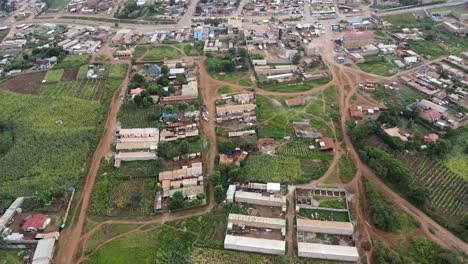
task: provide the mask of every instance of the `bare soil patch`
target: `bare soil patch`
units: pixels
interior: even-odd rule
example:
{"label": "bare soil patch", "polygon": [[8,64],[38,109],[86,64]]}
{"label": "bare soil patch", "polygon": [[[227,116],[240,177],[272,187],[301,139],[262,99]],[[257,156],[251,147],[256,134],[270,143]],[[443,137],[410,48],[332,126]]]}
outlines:
{"label": "bare soil patch", "polygon": [[41,94],[41,84],[46,72],[37,72],[35,73],[27,74],[16,76],[4,82],[0,83],[0,90],[6,90],[12,92],[24,94],[39,95]]}
{"label": "bare soil patch", "polygon": [[78,70],[74,69],[68,69],[66,70],[65,70],[63,75],[61,79],[61,81],[72,81],[76,80],[77,74],[78,74]]}

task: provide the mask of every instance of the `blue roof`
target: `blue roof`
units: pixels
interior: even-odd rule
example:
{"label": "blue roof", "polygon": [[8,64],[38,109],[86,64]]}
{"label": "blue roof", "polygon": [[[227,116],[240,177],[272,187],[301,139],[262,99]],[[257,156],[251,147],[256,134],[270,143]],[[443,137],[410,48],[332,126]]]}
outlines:
{"label": "blue roof", "polygon": [[148,75],[153,74],[160,74],[161,70],[160,66],[156,64],[155,64],[151,66],[147,69],[147,73]]}
{"label": "blue roof", "polygon": [[348,23],[349,24],[361,23],[364,21],[360,18],[350,18],[345,20],[347,24]]}
{"label": "blue roof", "polygon": [[162,113],[162,117],[164,118],[173,117],[177,117],[177,113],[171,113],[173,114],[168,113],[164,113],[166,112]]}

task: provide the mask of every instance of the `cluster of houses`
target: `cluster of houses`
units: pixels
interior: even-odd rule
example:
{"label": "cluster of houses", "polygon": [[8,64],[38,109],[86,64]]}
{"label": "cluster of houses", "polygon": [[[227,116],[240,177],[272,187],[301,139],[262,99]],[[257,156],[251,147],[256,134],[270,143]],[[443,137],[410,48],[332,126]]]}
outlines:
{"label": "cluster of houses", "polygon": [[218,104],[216,107],[216,123],[222,123],[234,121],[242,124],[241,127],[236,126],[238,130],[228,132],[228,138],[239,137],[255,135],[256,131],[253,129],[243,129],[253,127],[257,122],[255,110],[256,106],[255,101],[255,97],[254,93],[244,93],[242,94],[226,95],[222,97],[222,99],[217,102]]}
{"label": "cluster of houses", "polygon": [[110,36],[112,32],[110,28],[105,26],[100,26],[96,28],[92,27],[87,27],[71,26],[68,31],[64,34],[66,38],[56,44],[61,47],[67,51],[71,54],[82,55],[91,55],[98,51],[102,45]]}
{"label": "cluster of houses", "polygon": [[78,0],[71,0],[68,4],[66,8],[67,11],[71,13],[77,13],[88,14],[101,13],[105,12],[109,15],[111,14],[114,7],[114,5],[113,1],[109,0],[100,1],[98,0],[84,0],[86,1]]}
{"label": "cluster of houses", "polygon": [[233,14],[237,9],[239,4],[239,0],[232,0],[228,1],[222,0],[207,0],[205,1],[199,1],[197,4],[195,15],[198,16],[210,17],[223,16],[227,16]]}
{"label": "cluster of houses", "polygon": [[243,15],[250,16],[278,17],[280,16],[297,17],[301,16],[303,14],[304,6],[304,1],[294,0],[286,0],[282,1],[257,1],[246,4],[243,8]]}
{"label": "cluster of houses", "polygon": [[440,127],[444,127],[448,126],[456,128],[466,123],[467,117],[465,114],[454,111],[450,105],[455,105],[466,108],[468,107],[468,93],[462,88],[468,85],[467,75],[465,73],[468,68],[468,52],[463,52],[460,57],[452,55],[445,58],[440,62],[421,67],[414,71],[400,77],[400,81],[407,86],[425,94],[428,98],[413,103],[406,107],[410,110],[416,107],[421,110],[420,116],[430,122],[434,123]]}
{"label": "cluster of houses", "polygon": [[[203,176],[203,167],[201,162],[195,162],[188,166],[184,166],[178,169],[167,171],[163,171],[159,173],[158,180],[162,187],[162,198],[167,198],[173,196],[175,192],[181,192],[184,197],[189,200],[196,199],[200,194],[204,193]],[[159,206],[155,209],[161,209]]]}

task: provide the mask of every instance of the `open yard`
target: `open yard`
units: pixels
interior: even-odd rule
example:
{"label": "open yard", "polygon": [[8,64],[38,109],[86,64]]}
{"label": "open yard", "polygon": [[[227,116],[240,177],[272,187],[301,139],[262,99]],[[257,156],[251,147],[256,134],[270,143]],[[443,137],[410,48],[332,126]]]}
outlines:
{"label": "open yard", "polygon": [[327,78],[322,78],[320,79],[302,82],[293,83],[289,83],[273,85],[262,87],[262,89],[269,91],[278,92],[282,92],[286,93],[291,92],[300,92],[310,90],[318,86],[326,84],[331,81],[331,77],[325,77]]}
{"label": "open yard", "polygon": [[434,23],[430,18],[421,17],[417,17],[414,13],[404,13],[395,15],[388,16],[384,16],[381,18],[391,23],[394,27],[399,28],[399,27],[403,28],[407,27],[409,28],[413,28],[426,29],[431,27]]}
{"label": "open yard", "polygon": [[302,116],[296,113],[296,109],[290,109],[283,107],[278,100],[263,96],[257,95],[256,98],[257,108],[256,108],[258,123],[259,121],[259,138],[269,138],[282,139],[288,135],[292,135],[292,128],[290,123],[293,121],[301,121],[304,116]]}
{"label": "open yard", "polygon": [[49,9],[55,9],[59,10],[63,9],[68,2],[68,0],[46,0],[46,2],[48,6]]}
{"label": "open yard", "polygon": [[362,71],[379,75],[385,76],[389,76],[393,75],[389,71],[397,67],[391,62],[392,58],[389,56],[381,56],[375,55],[377,56],[369,56],[365,58],[365,62],[363,63],[357,64],[357,65]]}
{"label": "open yard", "polygon": [[2,263],[9,264],[23,264],[23,256],[29,251],[25,250],[2,250],[4,249],[0,250],[0,259]]}
{"label": "open yard", "polygon": [[80,66],[89,64],[91,57],[86,55],[67,55],[64,60],[56,64],[53,68],[54,69],[62,69],[79,68]]}
{"label": "open yard", "polygon": [[137,46],[135,50],[134,57],[143,61],[158,61],[168,59],[175,59],[181,57],[182,54],[176,49],[172,47],[168,46],[159,46],[139,45],[141,46]]}

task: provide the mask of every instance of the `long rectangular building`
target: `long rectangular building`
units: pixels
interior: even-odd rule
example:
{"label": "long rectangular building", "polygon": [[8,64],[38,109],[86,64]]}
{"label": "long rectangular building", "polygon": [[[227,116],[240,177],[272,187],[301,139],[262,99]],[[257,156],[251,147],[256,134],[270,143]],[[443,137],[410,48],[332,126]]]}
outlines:
{"label": "long rectangular building", "polygon": [[286,241],[265,239],[240,236],[226,235],[224,242],[224,248],[227,249],[243,251],[251,252],[255,252],[267,254],[278,255],[285,255]]}
{"label": "long rectangular building", "polygon": [[353,235],[353,225],[349,222],[327,221],[323,221],[307,219],[301,219],[297,218],[297,230],[300,231],[319,233],[333,234],[340,235]]}
{"label": "long rectangular building", "polygon": [[262,228],[281,229],[285,227],[287,222],[283,219],[263,217],[260,217],[248,215],[233,214],[229,214],[228,218],[228,222],[237,225],[244,225],[254,227]]}
{"label": "long rectangular building", "polygon": [[5,212],[0,218],[0,232],[8,225],[9,221],[13,218],[15,214],[17,209],[21,206],[25,199],[24,197],[20,197],[16,199]]}
{"label": "long rectangular building", "polygon": [[298,242],[298,253],[299,257],[315,258],[329,260],[338,261],[357,262],[359,259],[359,255],[358,251],[356,247],[346,246],[330,245],[314,243],[308,243]]}
{"label": "long rectangular building", "polygon": [[260,193],[237,191],[235,195],[235,201],[238,202],[248,203],[261,205],[270,206],[276,206],[281,207],[286,206],[286,200],[285,196],[277,197],[273,195],[269,195],[265,196]]}
{"label": "long rectangular building", "polygon": [[254,110],[256,106],[255,104],[247,103],[249,104],[235,105],[230,105],[218,106],[217,105],[216,110],[218,116],[233,114],[236,114],[245,112],[249,112]]}

